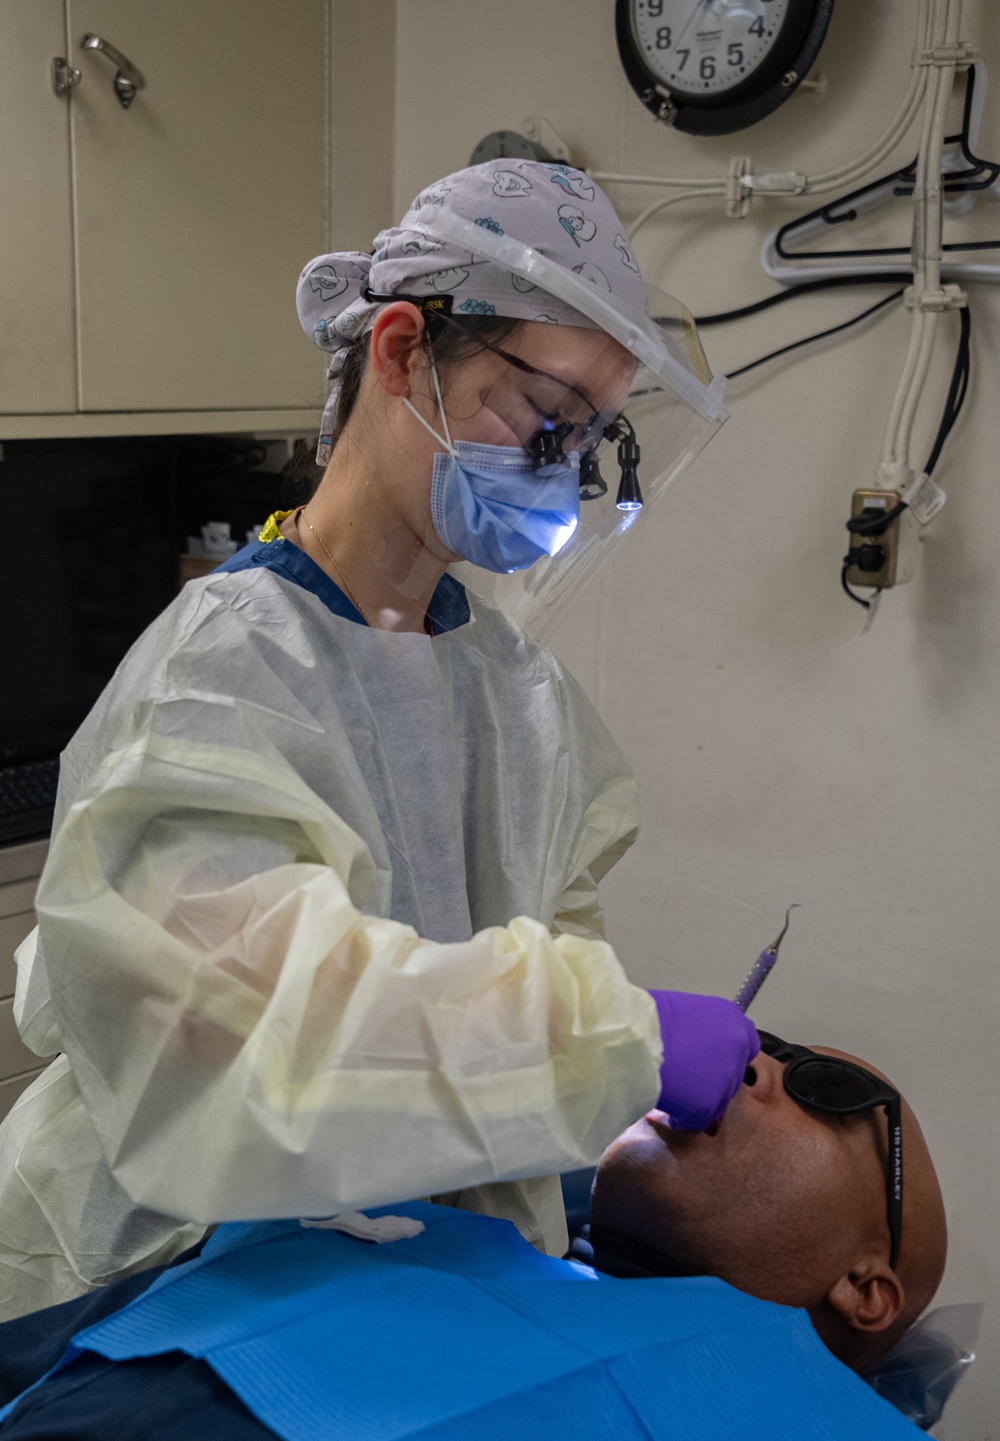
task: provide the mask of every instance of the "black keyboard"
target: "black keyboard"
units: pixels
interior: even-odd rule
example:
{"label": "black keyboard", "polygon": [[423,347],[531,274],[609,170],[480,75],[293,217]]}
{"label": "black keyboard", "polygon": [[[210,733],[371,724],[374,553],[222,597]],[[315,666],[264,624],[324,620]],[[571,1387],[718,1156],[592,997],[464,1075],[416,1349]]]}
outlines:
{"label": "black keyboard", "polygon": [[59,757],[0,767],[0,843],[45,832],[50,828],[56,796],[59,774]]}

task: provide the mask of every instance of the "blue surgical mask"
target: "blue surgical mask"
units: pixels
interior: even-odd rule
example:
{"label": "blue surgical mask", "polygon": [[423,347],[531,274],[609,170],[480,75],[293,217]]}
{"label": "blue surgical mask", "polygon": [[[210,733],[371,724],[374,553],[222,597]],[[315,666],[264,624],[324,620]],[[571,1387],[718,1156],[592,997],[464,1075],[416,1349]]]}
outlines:
{"label": "blue surgical mask", "polygon": [[522,448],[451,440],[435,366],[432,370],[445,436],[441,437],[407,399],[404,403],[446,450],[435,455],[431,494],[431,516],[436,533],[447,548],[473,564],[499,574],[528,568],[544,556],[555,556],[572,536],[579,522],[579,459],[574,453],[565,464],[548,466],[538,473]]}

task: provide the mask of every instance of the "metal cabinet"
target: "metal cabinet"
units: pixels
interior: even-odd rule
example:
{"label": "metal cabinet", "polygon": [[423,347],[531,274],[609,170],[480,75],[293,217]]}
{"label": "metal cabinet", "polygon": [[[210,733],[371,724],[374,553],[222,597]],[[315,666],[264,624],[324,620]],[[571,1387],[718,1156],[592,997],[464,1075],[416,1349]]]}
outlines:
{"label": "metal cabinet", "polygon": [[76,329],[74,303],[71,186],[68,113],[51,89],[50,70],[52,57],[65,52],[64,0],[0,0],[0,269],[0,412],[64,412],[76,410]]}
{"label": "metal cabinet", "polygon": [[[263,413],[286,411],[293,426],[321,400],[322,372],[296,322],[293,287],[302,263],[324,246],[327,229],[327,144],[328,0],[174,0],[167,6],[140,0],[0,0],[0,187],[5,215],[0,231],[0,415],[227,413],[244,412],[251,428]],[[63,94],[54,91],[53,59],[64,57]],[[135,72],[144,85],[129,96],[127,76]]]}

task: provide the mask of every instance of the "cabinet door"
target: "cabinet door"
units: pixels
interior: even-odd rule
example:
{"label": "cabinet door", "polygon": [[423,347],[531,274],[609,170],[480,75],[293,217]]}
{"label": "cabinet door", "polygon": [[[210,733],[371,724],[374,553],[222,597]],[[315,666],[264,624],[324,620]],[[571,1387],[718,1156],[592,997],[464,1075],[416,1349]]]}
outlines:
{"label": "cabinet door", "polygon": [[75,411],[77,405],[72,246],[68,99],[55,96],[51,80],[51,59],[66,54],[64,0],[0,0],[0,413],[9,414]]}
{"label": "cabinet door", "polygon": [[[325,246],[326,0],[169,0],[67,0],[73,61],[84,73],[71,103],[77,228],[81,408],[87,411],[257,409],[315,405],[321,396],[321,372],[296,319],[295,286],[301,265]],[[86,32],[102,36],[139,68],[147,82],[127,111],[112,88],[116,67],[103,55],[79,48]]]}

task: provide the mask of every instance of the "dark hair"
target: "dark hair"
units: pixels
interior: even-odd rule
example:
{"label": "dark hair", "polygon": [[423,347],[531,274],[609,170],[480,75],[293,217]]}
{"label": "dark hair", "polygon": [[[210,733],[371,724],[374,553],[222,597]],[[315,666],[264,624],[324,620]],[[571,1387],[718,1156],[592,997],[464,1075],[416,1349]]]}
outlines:
{"label": "dark hair", "polygon": [[[483,349],[483,341],[499,344],[515,333],[525,322],[518,318],[499,316],[471,316],[453,324],[434,324],[431,317],[426,334],[430,338],[429,350],[436,364],[443,367],[470,357]],[[367,363],[370,345],[370,332],[352,340],[343,363],[332,437],[334,446],[342,434],[354,410]]]}

